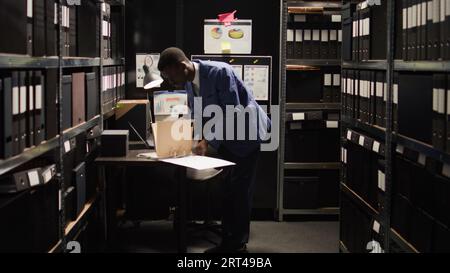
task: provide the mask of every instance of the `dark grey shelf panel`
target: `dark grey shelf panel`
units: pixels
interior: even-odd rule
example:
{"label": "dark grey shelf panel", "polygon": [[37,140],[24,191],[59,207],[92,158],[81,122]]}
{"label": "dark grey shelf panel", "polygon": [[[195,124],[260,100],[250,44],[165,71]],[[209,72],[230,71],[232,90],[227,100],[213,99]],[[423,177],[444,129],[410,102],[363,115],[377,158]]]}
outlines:
{"label": "dark grey shelf panel", "polygon": [[0,176],[18,167],[23,164],[44,154],[58,147],[59,145],[59,137],[56,137],[39,145],[35,147],[31,148],[16,156],[5,160],[0,160]]}
{"label": "dark grey shelf panel", "polygon": [[59,65],[59,61],[58,57],[32,57],[28,56],[16,55],[0,54],[0,68],[4,69],[7,68],[57,68]]}
{"label": "dark grey shelf panel", "polygon": [[386,70],[387,68],[387,62],[384,60],[377,61],[375,60],[369,60],[371,61],[357,62],[350,62],[344,61],[342,64],[342,68],[345,69],[355,69],[374,70]]}
{"label": "dark grey shelf panel", "polygon": [[331,162],[329,163],[325,162],[323,163],[284,163],[284,169],[287,170],[340,170],[342,165],[340,162]]}
{"label": "dark grey shelf panel", "polygon": [[124,65],[125,62],[124,59],[103,59],[102,62],[103,66],[117,66]]}
{"label": "dark grey shelf panel", "polygon": [[125,4],[125,0],[100,0],[100,2],[104,2],[110,4],[110,5],[119,6],[124,6]]}
{"label": "dark grey shelf panel", "polygon": [[115,116],[115,109],[112,110],[108,112],[103,114],[103,119],[106,120],[114,116]]}
{"label": "dark grey shelf panel", "polygon": [[75,127],[69,129],[63,132],[63,140],[65,141],[73,138],[80,134],[97,125],[99,125],[100,121],[100,114],[92,119]]}
{"label": "dark grey shelf panel", "polygon": [[340,103],[286,103],[286,111],[299,110],[339,110],[342,108],[341,107]]}
{"label": "dark grey shelf panel", "polygon": [[450,164],[450,155],[443,151],[438,150],[433,147],[432,145],[425,143],[419,141],[405,136],[400,135],[396,135],[393,139],[396,143],[409,149],[416,151],[436,160],[440,161],[444,163]]}
{"label": "dark grey shelf panel", "polygon": [[394,70],[397,71],[402,71],[425,72],[446,72],[450,71],[450,61],[413,61],[407,62],[409,61],[396,60],[394,63]]}
{"label": "dark grey shelf panel", "polygon": [[367,124],[353,118],[350,118],[346,116],[341,116],[341,121],[345,123],[351,127],[352,128],[356,128],[368,133],[371,135],[376,137],[380,139],[385,139],[385,134],[386,136],[385,129],[383,128],[378,126],[372,125]]}
{"label": "dark grey shelf panel", "polygon": [[360,196],[346,185],[344,183],[340,183],[341,187],[341,191],[345,194],[362,208],[363,208],[366,213],[374,217],[378,216],[378,211],[374,208]]}
{"label": "dark grey shelf panel", "polygon": [[342,3],[339,1],[334,2],[320,1],[311,1],[293,0],[288,0],[286,1],[289,7],[321,7],[335,9],[339,9],[342,7]]}
{"label": "dark grey shelf panel", "polygon": [[390,238],[404,251],[408,253],[419,253],[419,251],[411,244],[405,239],[397,232],[392,228],[390,230]]}
{"label": "dark grey shelf panel", "polygon": [[68,57],[64,57],[62,61],[62,67],[65,68],[87,67],[93,67],[100,66],[100,58],[88,58]]}
{"label": "dark grey shelf panel", "polygon": [[340,210],[336,207],[332,207],[331,208],[327,208],[307,209],[283,209],[282,212],[283,215],[339,215]]}
{"label": "dark grey shelf panel", "polygon": [[291,59],[287,59],[286,64],[287,65],[295,65],[314,66],[333,66],[340,67],[341,65],[341,60],[339,59]]}

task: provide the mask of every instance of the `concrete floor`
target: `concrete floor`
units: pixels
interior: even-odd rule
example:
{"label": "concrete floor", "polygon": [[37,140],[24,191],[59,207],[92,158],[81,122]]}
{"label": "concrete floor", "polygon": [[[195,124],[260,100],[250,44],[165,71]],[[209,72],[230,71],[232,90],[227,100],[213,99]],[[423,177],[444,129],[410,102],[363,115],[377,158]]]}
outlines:
{"label": "concrete floor", "polygon": [[[248,248],[249,252],[254,253],[337,253],[339,244],[339,226],[338,222],[284,222],[262,221],[256,221],[251,223],[251,236]],[[124,252],[143,253],[176,253],[176,239],[172,226],[172,222],[164,221],[143,222],[138,229],[127,223],[121,227],[119,233],[119,247],[118,251]],[[201,253],[206,249],[215,245],[201,238],[194,238],[190,237],[189,242],[188,252],[193,253]],[[219,242],[219,237],[209,232],[201,234],[214,241]]]}

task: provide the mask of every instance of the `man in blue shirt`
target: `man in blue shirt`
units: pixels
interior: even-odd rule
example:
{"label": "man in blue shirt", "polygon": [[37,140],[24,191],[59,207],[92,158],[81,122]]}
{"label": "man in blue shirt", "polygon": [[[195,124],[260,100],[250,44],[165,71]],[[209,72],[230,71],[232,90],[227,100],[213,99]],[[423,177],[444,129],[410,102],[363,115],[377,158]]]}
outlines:
{"label": "man in blue shirt", "polygon": [[[217,150],[220,156],[226,160],[236,163],[236,165],[227,175],[224,187],[223,219],[222,220],[223,232],[221,244],[217,247],[207,250],[208,253],[221,252],[246,252],[246,245],[249,239],[251,208],[256,170],[261,144],[270,125],[270,121],[267,115],[255,100],[251,92],[234,72],[233,68],[226,63],[209,61],[190,61],[185,55],[183,51],[177,48],[168,48],[161,53],[158,68],[161,72],[162,77],[173,86],[187,91],[190,109],[194,111],[194,121],[205,126],[210,121],[216,119],[217,123],[208,130],[203,130],[203,136],[194,149],[194,153],[205,156],[208,144]],[[212,115],[206,114],[208,107],[215,107],[223,112]],[[239,124],[244,124],[246,132],[239,132]],[[202,98],[199,104],[198,98]],[[230,109],[235,110],[230,113]]]}

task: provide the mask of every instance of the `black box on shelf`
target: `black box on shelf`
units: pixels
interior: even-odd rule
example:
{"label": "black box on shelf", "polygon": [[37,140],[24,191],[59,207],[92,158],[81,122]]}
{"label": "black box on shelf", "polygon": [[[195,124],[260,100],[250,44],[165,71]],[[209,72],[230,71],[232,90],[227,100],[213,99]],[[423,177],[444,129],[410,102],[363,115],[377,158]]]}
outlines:
{"label": "black box on shelf", "polygon": [[101,140],[101,152],[102,156],[107,157],[122,157],[127,156],[128,152],[129,144],[129,130],[106,130],[102,133]]}

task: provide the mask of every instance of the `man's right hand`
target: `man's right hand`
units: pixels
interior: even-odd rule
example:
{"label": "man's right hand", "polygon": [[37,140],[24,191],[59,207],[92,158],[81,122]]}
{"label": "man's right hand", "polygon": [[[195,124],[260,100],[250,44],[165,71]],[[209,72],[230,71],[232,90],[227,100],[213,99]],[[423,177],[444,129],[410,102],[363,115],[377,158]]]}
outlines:
{"label": "man's right hand", "polygon": [[194,154],[202,156],[205,156],[207,151],[208,145],[206,140],[202,140],[197,143],[198,144],[194,147],[193,152]]}

